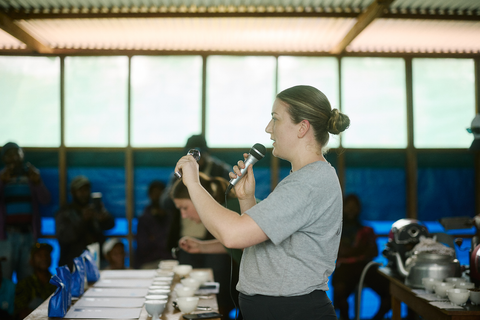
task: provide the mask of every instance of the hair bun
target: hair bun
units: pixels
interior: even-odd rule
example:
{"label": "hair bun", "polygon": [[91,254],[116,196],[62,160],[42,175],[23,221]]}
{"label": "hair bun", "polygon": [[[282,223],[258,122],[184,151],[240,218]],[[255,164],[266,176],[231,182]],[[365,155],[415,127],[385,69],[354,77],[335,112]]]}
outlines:
{"label": "hair bun", "polygon": [[338,134],[344,131],[348,128],[350,124],[350,120],[348,116],[339,112],[339,110],[335,108],[331,110],[330,115],[327,126],[328,132],[332,134]]}

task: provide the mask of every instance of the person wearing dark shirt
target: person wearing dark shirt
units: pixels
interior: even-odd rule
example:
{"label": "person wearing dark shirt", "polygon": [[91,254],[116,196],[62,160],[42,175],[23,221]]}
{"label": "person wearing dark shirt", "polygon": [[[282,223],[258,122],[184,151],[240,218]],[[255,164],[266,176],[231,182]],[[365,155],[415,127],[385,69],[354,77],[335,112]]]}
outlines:
{"label": "person wearing dark shirt", "polygon": [[51,276],[49,269],[51,262],[51,253],[53,248],[49,244],[43,243],[35,243],[31,250],[30,257],[31,255],[30,263],[33,269],[33,274],[19,282],[16,287],[15,296],[15,314],[19,319],[23,319],[34,310],[55,292],[56,286],[49,283]]}
{"label": "person wearing dark shirt", "polygon": [[6,257],[0,257],[0,319],[5,320],[9,320],[13,319],[14,308],[15,290],[15,285],[10,279],[3,277],[2,266],[1,267],[2,262],[6,261]]}
{"label": "person wearing dark shirt", "polygon": [[3,266],[3,274],[10,279],[15,271],[18,281],[32,273],[29,263],[29,250],[40,234],[41,228],[41,220],[39,206],[50,203],[50,194],[42,181],[39,170],[29,163],[24,163],[24,151],[16,143],[10,142],[2,146],[1,157],[5,166],[0,172],[0,256],[5,256],[7,259]]}
{"label": "person wearing dark shirt", "polygon": [[[355,194],[350,194],[344,198],[343,215],[343,228],[335,271],[332,277],[332,285],[334,289],[334,307],[340,310],[340,319],[345,320],[349,319],[349,305],[347,300],[357,287],[364,267],[378,255],[378,248],[376,242],[376,237],[373,229],[362,225],[359,219],[361,211],[361,204],[359,199]],[[372,319],[378,320],[383,319],[384,315],[391,309],[391,300],[388,281],[378,273],[374,267],[371,267],[366,274],[364,281],[364,285],[373,289],[380,296],[380,307],[376,314]]]}
{"label": "person wearing dark shirt", "polygon": [[101,247],[105,240],[104,231],[113,228],[115,224],[113,216],[108,212],[100,201],[92,201],[91,192],[91,184],[87,177],[83,176],[77,176],[71,183],[71,190],[73,201],[59,210],[56,214],[55,218],[56,224],[56,234],[60,247],[60,253],[59,266],[66,265],[72,270],[73,264],[73,259],[81,255],[88,245],[97,242]]}
{"label": "person wearing dark shirt", "polygon": [[150,183],[148,190],[148,195],[150,199],[150,204],[146,206],[142,214],[138,219],[137,234],[137,248],[135,264],[136,268],[149,269],[156,269],[160,260],[172,259],[172,255],[167,245],[168,233],[170,228],[172,217],[169,213],[160,206],[160,198],[165,189],[165,183],[155,180]]}

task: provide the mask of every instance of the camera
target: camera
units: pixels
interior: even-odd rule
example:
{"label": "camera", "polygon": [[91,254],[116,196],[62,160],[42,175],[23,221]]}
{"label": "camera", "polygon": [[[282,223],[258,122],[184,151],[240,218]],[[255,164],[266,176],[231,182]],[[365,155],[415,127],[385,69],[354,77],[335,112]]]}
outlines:
{"label": "camera", "polygon": [[91,201],[93,205],[95,210],[97,211],[101,211],[102,207],[102,193],[100,192],[93,192],[95,193],[91,193]]}

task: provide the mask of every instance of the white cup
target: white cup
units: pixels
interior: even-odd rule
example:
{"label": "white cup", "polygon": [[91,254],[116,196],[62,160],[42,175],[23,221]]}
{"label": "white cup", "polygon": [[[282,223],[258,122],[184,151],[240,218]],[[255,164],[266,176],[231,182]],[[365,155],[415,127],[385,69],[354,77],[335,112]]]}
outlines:
{"label": "white cup", "polygon": [[196,309],[198,304],[199,298],[197,297],[179,297],[177,300],[177,304],[181,312],[182,311],[184,313],[190,313]]}
{"label": "white cup", "polygon": [[434,292],[433,285],[434,287],[435,283],[442,282],[442,280],[441,279],[431,278],[422,278],[422,284],[423,284],[426,291],[426,292],[430,293]]}
{"label": "white cup", "polygon": [[195,294],[196,290],[196,288],[190,287],[181,286],[177,286],[175,289],[175,291],[178,297],[185,297],[192,296]]}
{"label": "white cup", "polygon": [[449,277],[445,279],[445,282],[450,283],[456,284],[460,282],[466,282],[464,278],[460,277]]}
{"label": "white cup", "polygon": [[167,302],[167,300],[146,300],[145,303],[145,308],[147,312],[152,318],[152,320],[156,320],[160,318],[159,317],[163,312],[166,306]]}
{"label": "white cup", "polygon": [[208,271],[203,271],[197,270],[199,271],[194,271],[190,272],[189,277],[199,281],[201,285],[208,281],[210,274]]}
{"label": "white cup", "polygon": [[145,297],[146,300],[168,300],[168,295],[153,295],[147,294]]}
{"label": "white cup", "polygon": [[149,289],[148,291],[148,295],[169,295],[171,291],[169,290],[171,289]]}
{"label": "white cup", "polygon": [[473,305],[480,305],[480,289],[469,289],[470,293],[470,300],[472,304]]}
{"label": "white cup", "polygon": [[447,296],[446,291],[446,290],[451,289],[453,289],[455,285],[453,283],[443,282],[437,282],[439,283],[435,283],[433,287],[434,287],[435,293],[438,297],[443,298]]}
{"label": "white cup", "polygon": [[198,280],[191,278],[184,278],[186,279],[181,279],[181,282],[183,286],[195,288],[197,291],[200,286],[200,282]]}
{"label": "white cup", "polygon": [[475,288],[475,284],[470,282],[460,282],[456,284],[455,283],[455,288],[462,289],[471,289]]}
{"label": "white cup", "polygon": [[179,276],[180,278],[184,277],[189,274],[192,270],[192,266],[190,265],[182,264],[184,265],[178,265],[173,268],[173,272]]}
{"label": "white cup", "polygon": [[449,299],[453,305],[464,305],[467,301],[468,300],[470,295],[470,291],[466,289],[449,289],[445,291]]}

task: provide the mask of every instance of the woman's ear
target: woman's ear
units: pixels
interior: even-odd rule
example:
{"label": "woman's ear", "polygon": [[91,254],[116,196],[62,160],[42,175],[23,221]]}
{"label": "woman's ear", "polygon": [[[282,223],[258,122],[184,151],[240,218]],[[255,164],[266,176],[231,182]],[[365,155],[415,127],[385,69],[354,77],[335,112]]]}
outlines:
{"label": "woman's ear", "polygon": [[306,135],[310,128],[310,124],[308,120],[303,120],[299,123],[300,125],[298,131],[298,138],[302,138]]}

